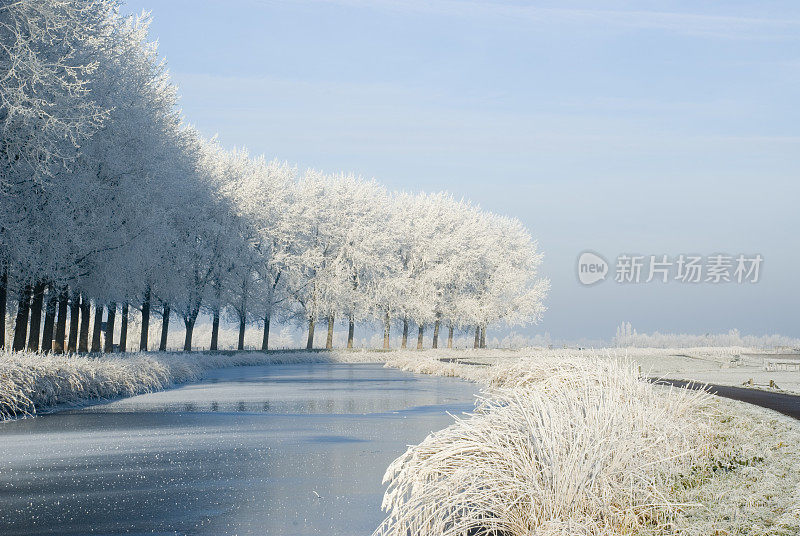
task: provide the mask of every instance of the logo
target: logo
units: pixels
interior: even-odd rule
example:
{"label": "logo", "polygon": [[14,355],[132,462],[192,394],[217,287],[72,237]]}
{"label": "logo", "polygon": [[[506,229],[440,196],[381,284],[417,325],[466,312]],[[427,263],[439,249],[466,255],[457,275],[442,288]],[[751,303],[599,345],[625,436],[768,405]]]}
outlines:
{"label": "logo", "polygon": [[592,285],[605,279],[609,271],[609,266],[607,261],[600,255],[590,251],[585,251],[579,255],[577,264],[578,278],[581,284],[586,285]]}
{"label": "logo", "polygon": [[[652,255],[618,254],[614,267],[614,282],[622,284],[664,284],[675,281],[682,283],[738,284],[759,283],[761,276],[761,269],[764,259],[761,254],[741,254],[735,255],[719,253],[705,256],[697,254],[681,254],[671,256],[667,254]],[[606,279],[610,271],[610,265],[602,255],[590,250],[586,250],[579,255],[577,262],[577,272],[579,283],[588,286]]]}

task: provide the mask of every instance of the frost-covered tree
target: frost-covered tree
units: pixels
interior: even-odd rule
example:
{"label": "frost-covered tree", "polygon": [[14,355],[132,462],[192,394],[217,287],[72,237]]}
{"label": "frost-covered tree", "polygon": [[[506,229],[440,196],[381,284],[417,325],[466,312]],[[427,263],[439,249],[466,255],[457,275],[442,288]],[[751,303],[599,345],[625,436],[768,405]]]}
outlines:
{"label": "frost-covered tree", "polygon": [[485,348],[485,330],[488,325],[501,321],[511,326],[523,323],[538,322],[544,310],[542,301],[549,288],[549,281],[538,276],[538,269],[542,261],[542,255],[538,252],[537,245],[519,220],[487,213],[481,215],[481,224],[475,231],[475,239],[480,245],[481,257],[475,257],[468,290],[461,303],[462,318],[469,319],[476,325],[476,346]]}
{"label": "frost-covered tree", "polygon": [[176,90],[170,83],[163,63],[157,56],[155,47],[146,41],[148,22],[147,18],[132,17],[119,20],[103,51],[101,66],[89,86],[95,98],[110,110],[102,127],[83,145],[76,169],[88,195],[83,198],[72,196],[74,218],[80,228],[95,230],[91,235],[75,233],[84,240],[73,245],[75,260],[71,265],[78,268],[78,276],[69,278],[71,286],[108,309],[106,347],[112,348],[114,311],[117,303],[121,303],[121,347],[127,345],[127,311],[131,301],[136,308],[140,303],[147,314],[143,321],[149,323],[149,301],[147,296],[158,266],[163,264],[163,237],[171,232],[165,225],[172,207],[166,203],[173,201],[191,167],[187,154],[193,150],[191,132],[183,130],[176,106]]}
{"label": "frost-covered tree", "polygon": [[[269,343],[270,325],[275,315],[286,318],[289,295],[287,283],[298,279],[300,271],[300,260],[302,252],[295,234],[299,231],[298,224],[304,211],[298,196],[297,173],[296,168],[277,161],[267,162],[263,157],[249,159],[246,151],[234,151],[233,159],[238,163],[230,169],[232,175],[227,184],[226,195],[231,198],[232,205],[249,230],[250,251],[244,255],[247,260],[245,274],[240,274],[236,282],[248,287],[250,313],[261,322],[263,327],[262,350],[267,350]],[[241,295],[239,303],[247,302]]]}
{"label": "frost-covered tree", "polygon": [[18,295],[17,318],[13,348],[24,348],[30,303],[33,298],[34,318],[39,316],[47,283],[42,279],[59,254],[49,252],[46,237],[63,219],[57,208],[49,204],[59,194],[64,197],[62,186],[53,176],[74,161],[79,146],[101,123],[107,110],[93,100],[86,85],[98,65],[96,58],[113,23],[117,2],[105,0],[68,2],[56,0],[21,0],[0,4],[0,149],[0,286],[0,313],[5,317],[7,288]]}
{"label": "frost-covered tree", "polygon": [[346,319],[348,327],[347,347],[352,349],[355,323],[370,319],[373,311],[373,294],[370,290],[385,283],[394,268],[392,253],[395,236],[391,224],[390,199],[386,191],[374,181],[367,181],[351,174],[335,176],[336,191],[333,201],[342,233],[334,263],[333,278],[331,282],[329,327],[326,347],[330,348],[332,344],[334,314],[340,314]]}
{"label": "frost-covered tree", "polygon": [[328,201],[336,196],[336,183],[332,176],[313,170],[308,170],[298,183],[298,198],[301,209],[297,215],[296,228],[294,235],[299,254],[296,273],[294,279],[290,284],[291,292],[297,304],[296,318],[308,326],[307,349],[313,348],[315,328],[319,319],[323,318],[332,323],[331,317],[335,314],[336,294],[338,287],[340,266],[336,259],[342,243],[342,230],[337,224],[337,216],[334,204]]}
{"label": "frost-covered tree", "polygon": [[436,338],[441,322],[451,268],[460,261],[462,254],[469,254],[463,247],[467,245],[453,239],[464,222],[465,211],[448,193],[414,195],[401,193],[395,199],[401,236],[398,261],[401,272],[401,302],[394,306],[403,326],[402,346],[406,347],[409,321],[413,321],[418,326],[417,348],[422,349],[425,325],[433,324]]}

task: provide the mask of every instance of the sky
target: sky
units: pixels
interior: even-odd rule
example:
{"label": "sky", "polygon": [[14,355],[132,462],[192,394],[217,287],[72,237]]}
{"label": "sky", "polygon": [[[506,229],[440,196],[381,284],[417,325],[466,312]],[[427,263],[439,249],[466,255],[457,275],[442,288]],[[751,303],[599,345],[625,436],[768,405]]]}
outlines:
{"label": "sky", "polygon": [[[152,12],[151,38],[157,41],[179,91],[186,120],[228,147],[247,147],[251,152],[327,171],[352,171],[398,190],[449,192],[525,222],[545,255],[541,273],[552,281],[543,322],[516,331],[531,335],[546,333],[557,339],[610,339],[621,322],[628,321],[640,332],[716,333],[735,328],[746,334],[781,334],[800,338],[800,214],[800,106],[800,3],[793,1],[724,2],[618,1],[497,2],[394,0],[269,1],[127,0],[124,13]],[[673,279],[644,283],[650,254],[673,261],[681,254],[763,257],[757,283],[688,283]],[[610,262],[606,279],[589,287],[577,278],[577,257],[590,249]],[[645,256],[641,283],[616,283],[617,258],[623,254]]]}

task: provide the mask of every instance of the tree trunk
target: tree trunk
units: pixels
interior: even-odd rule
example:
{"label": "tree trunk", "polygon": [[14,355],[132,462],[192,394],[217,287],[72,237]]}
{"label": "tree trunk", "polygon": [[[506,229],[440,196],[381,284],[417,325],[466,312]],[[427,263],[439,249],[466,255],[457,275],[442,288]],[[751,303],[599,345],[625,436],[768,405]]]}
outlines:
{"label": "tree trunk", "polygon": [[41,330],[42,310],[44,298],[44,294],[46,286],[44,282],[40,280],[33,286],[33,294],[31,303],[30,318],[30,327],[27,347],[28,351],[39,352]]}
{"label": "tree trunk", "polygon": [[482,325],[481,329],[480,344],[480,348],[485,350],[486,346],[486,327]]}
{"label": "tree trunk", "polygon": [[240,351],[244,350],[244,339],[246,326],[247,310],[248,286],[248,279],[244,278],[241,285],[242,297],[240,304],[240,309],[238,345],[237,349]]}
{"label": "tree trunk", "polygon": [[271,316],[271,307],[268,307],[265,312],[264,321],[264,325],[262,337],[261,351],[268,351],[269,336]]}
{"label": "tree trunk", "polygon": [[[196,315],[193,316],[188,318],[184,317],[185,331],[185,338],[183,350],[185,352],[192,352],[192,344],[193,330],[196,320]],[[242,339],[242,335],[240,332],[240,342]]]}
{"label": "tree trunk", "polygon": [[68,300],[68,289],[65,285],[61,290],[58,297],[58,315],[56,320],[55,335],[53,346],[53,352],[57,354],[64,354],[65,346],[67,318]]}
{"label": "tree trunk", "polygon": [[0,350],[5,349],[6,327],[7,301],[7,296],[8,278],[7,269],[4,264],[2,271],[0,274]]}
{"label": "tree trunk", "polygon": [[347,348],[352,350],[354,339],[354,318],[352,314],[349,317],[348,337],[347,344]]}
{"label": "tree trunk", "polygon": [[267,351],[268,349],[270,325],[271,321],[271,315],[274,304],[274,293],[280,279],[281,273],[280,271],[273,281],[271,281],[271,285],[269,291],[267,305],[264,315],[264,325],[262,339],[262,351]]}
{"label": "tree trunk", "polygon": [[423,348],[423,342],[424,328],[423,324],[419,324],[418,338],[417,345],[417,350],[422,350]]}
{"label": "tree trunk", "polygon": [[93,353],[99,353],[101,350],[101,334],[103,318],[103,305],[97,300],[95,304],[94,323],[92,329],[92,338],[90,351]]}
{"label": "tree trunk", "polygon": [[142,314],[139,350],[143,352],[149,351],[148,350],[149,324],[150,320],[151,296],[151,290],[149,284],[145,291],[141,312]]}
{"label": "tree trunk", "polygon": [[90,313],[91,309],[90,302],[86,295],[82,295],[80,307],[81,310],[80,317],[79,340],[78,345],[78,352],[83,353],[88,352],[89,329],[90,319]]}
{"label": "tree trunk", "polygon": [[474,344],[474,349],[478,349],[479,348],[480,340],[480,326],[476,326]]}
{"label": "tree trunk", "polygon": [[217,275],[214,280],[215,298],[212,311],[212,330],[209,351],[218,351],[219,334],[221,299],[221,283],[219,275]]}
{"label": "tree trunk", "polygon": [[19,298],[18,307],[15,323],[14,337],[12,347],[12,351],[21,351],[25,349],[25,345],[27,333],[32,289],[30,284],[26,284]]}
{"label": "tree trunk", "polygon": [[449,350],[453,348],[453,338],[454,328],[451,324],[448,329],[448,342],[447,346]]}
{"label": "tree trunk", "polygon": [[435,322],[434,327],[433,340],[432,344],[432,348],[437,349],[438,347],[438,338],[440,326],[440,321],[438,318]]}
{"label": "tree trunk", "polygon": [[217,351],[218,349],[219,323],[220,325],[220,310],[218,306],[213,309],[212,328],[210,347],[210,351]]}
{"label": "tree trunk", "polygon": [[117,306],[115,302],[111,302],[107,308],[107,316],[105,334],[104,353],[113,353],[114,330],[116,311]]}
{"label": "tree trunk", "polygon": [[238,344],[237,349],[240,351],[244,350],[244,339],[245,335],[246,325],[245,317],[243,315],[239,320]]}
{"label": "tree trunk", "polygon": [[307,344],[306,349],[309,350],[313,349],[314,332],[315,324],[315,320],[312,318],[309,319]]}
{"label": "tree trunk", "polygon": [[404,318],[403,325],[403,329],[401,347],[403,349],[407,348],[408,332],[408,328],[409,326],[407,318]]}
{"label": "tree trunk", "polygon": [[70,321],[67,348],[67,352],[72,353],[76,353],[77,351],[78,333],[81,302],[81,294],[74,291],[70,306]]}
{"label": "tree trunk", "polygon": [[384,336],[383,349],[390,349],[390,318],[388,310],[385,315],[384,326]]}
{"label": "tree trunk", "polygon": [[42,337],[41,351],[44,353],[51,352],[53,343],[56,311],[57,309],[57,298],[53,284],[49,284],[47,288],[48,297],[45,306],[45,314]]}
{"label": "tree trunk", "polygon": [[333,338],[334,326],[334,315],[332,314],[328,316],[327,323],[327,332],[326,345],[326,349],[332,349]]}
{"label": "tree trunk", "polygon": [[170,309],[170,305],[164,305],[164,309],[162,315],[162,325],[160,343],[159,347],[159,351],[166,351],[167,345],[168,330],[169,326]]}
{"label": "tree trunk", "polygon": [[126,352],[127,342],[128,323],[129,309],[129,304],[127,301],[123,303],[121,311],[121,329],[119,347],[119,352]]}

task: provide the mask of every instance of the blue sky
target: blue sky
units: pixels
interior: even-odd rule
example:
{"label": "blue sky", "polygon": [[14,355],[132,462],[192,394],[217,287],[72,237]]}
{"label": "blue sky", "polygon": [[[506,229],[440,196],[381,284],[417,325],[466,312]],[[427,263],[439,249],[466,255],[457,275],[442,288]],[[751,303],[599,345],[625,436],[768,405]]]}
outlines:
{"label": "blue sky", "polygon": [[[800,252],[798,248],[800,189],[800,3],[791,1],[741,2],[481,2],[396,0],[270,1],[128,0],[125,12],[152,11],[151,35],[168,61],[187,118],[209,136],[218,133],[223,144],[330,171],[346,170],[373,177],[395,190],[448,190],[487,209],[519,217],[533,231],[546,255],[543,272],[552,282],[545,321],[524,331],[562,338],[610,338],[621,321],[629,321],[640,331],[715,332],[736,328],[747,334],[779,333],[800,337]],[[613,261],[618,254],[760,254],[765,258],[759,284],[619,284],[609,281],[585,288],[576,281],[576,257],[588,248]]]}

